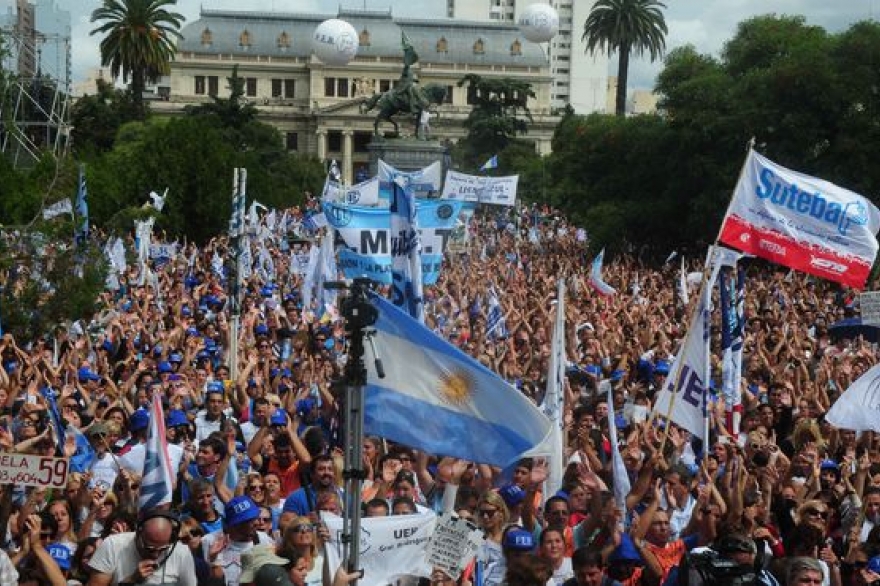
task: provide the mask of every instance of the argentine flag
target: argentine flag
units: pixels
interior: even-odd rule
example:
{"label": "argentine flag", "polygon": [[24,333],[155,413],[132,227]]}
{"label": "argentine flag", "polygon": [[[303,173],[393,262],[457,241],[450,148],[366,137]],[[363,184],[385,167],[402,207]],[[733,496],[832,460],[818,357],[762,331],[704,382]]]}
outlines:
{"label": "argentine flag", "polygon": [[417,322],[387,300],[374,296],[373,301],[379,312],[373,339],[378,355],[383,361],[385,377],[379,378],[374,362],[368,360],[368,373],[365,391],[365,433],[384,437],[433,454],[456,457],[480,463],[506,467],[521,457],[549,453],[550,421],[528,398],[485,367]]}

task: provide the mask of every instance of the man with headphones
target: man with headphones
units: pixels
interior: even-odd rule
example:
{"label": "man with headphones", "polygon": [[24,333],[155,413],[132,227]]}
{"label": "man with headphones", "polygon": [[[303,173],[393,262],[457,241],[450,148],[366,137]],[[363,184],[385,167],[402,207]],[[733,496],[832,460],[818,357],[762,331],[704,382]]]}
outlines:
{"label": "man with headphones", "polygon": [[150,509],[142,513],[135,532],[114,534],[105,539],[94,553],[89,563],[94,572],[86,586],[133,586],[137,584],[195,586],[197,582],[192,554],[187,546],[177,547],[180,521],[174,513],[160,509]]}

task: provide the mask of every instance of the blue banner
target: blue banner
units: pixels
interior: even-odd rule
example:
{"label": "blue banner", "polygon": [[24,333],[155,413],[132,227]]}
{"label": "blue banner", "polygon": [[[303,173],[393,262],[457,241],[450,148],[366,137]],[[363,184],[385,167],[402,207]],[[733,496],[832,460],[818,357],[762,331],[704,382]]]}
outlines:
{"label": "blue banner", "polygon": [[[392,284],[392,255],[391,216],[390,209],[348,205],[324,201],[323,208],[328,224],[336,229],[347,248],[339,251],[339,266],[346,278],[367,277],[379,283]],[[424,285],[436,284],[442,264],[443,255],[461,210],[460,202],[441,200],[416,200],[417,223],[421,242],[422,281]]]}

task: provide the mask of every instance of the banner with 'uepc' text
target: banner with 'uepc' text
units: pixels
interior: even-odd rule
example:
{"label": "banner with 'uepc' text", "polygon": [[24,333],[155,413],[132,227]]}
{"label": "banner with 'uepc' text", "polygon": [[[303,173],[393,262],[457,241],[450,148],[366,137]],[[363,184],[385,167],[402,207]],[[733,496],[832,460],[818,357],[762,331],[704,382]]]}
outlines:
{"label": "banner with 'uepc' text", "polygon": [[750,150],[721,231],[721,242],[743,251],[788,267],[858,288],[863,288],[878,250],[878,243],[875,236],[880,228],[880,210],[864,197],[827,181],[787,169]]}

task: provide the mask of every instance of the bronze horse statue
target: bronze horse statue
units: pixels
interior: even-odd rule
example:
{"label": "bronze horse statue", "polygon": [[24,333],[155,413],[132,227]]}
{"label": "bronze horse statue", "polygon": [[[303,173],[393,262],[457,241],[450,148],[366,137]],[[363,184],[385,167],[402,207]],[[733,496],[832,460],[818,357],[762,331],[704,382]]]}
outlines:
{"label": "bronze horse statue", "polygon": [[361,105],[362,112],[378,109],[374,124],[374,135],[380,138],[379,126],[382,121],[392,123],[396,135],[399,131],[399,126],[393,117],[399,114],[407,114],[414,115],[416,132],[417,134],[421,112],[429,108],[431,104],[437,105],[442,104],[446,96],[446,87],[436,84],[427,84],[423,87],[414,83],[393,88],[381,94],[375,94],[364,101]]}

